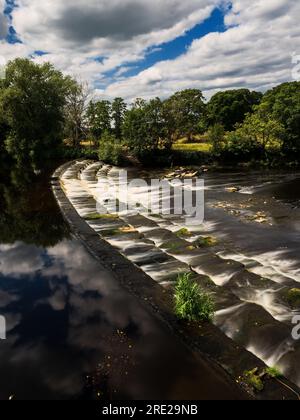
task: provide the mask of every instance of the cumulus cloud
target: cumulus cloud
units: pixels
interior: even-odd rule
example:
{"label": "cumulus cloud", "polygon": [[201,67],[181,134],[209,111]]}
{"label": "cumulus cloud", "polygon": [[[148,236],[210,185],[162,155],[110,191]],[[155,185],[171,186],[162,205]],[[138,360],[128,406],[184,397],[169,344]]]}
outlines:
{"label": "cumulus cloud", "polygon": [[39,62],[50,61],[65,72],[95,83],[105,83],[104,77],[107,72],[144,58],[147,49],[164,42],[172,40],[208,17],[220,0],[187,0],[183,3],[179,0],[154,0],[150,3],[144,0],[90,0],[86,2],[82,0],[67,1],[63,2],[59,0],[19,0],[18,7],[13,12],[13,25],[23,42],[23,53],[32,54],[36,51],[47,51],[47,55],[35,58]]}
{"label": "cumulus cloud", "polygon": [[[12,15],[14,27],[23,43],[12,45],[0,41],[1,52],[8,60],[17,56],[30,56],[37,50],[47,51],[46,55],[34,57],[37,62],[50,61],[64,72],[90,81],[95,86],[97,94],[106,97],[122,96],[128,100],[138,96],[147,98],[155,96],[165,97],[177,90],[192,87],[200,88],[209,96],[220,89],[233,88],[244,86],[264,90],[278,83],[291,79],[291,53],[299,53],[300,31],[298,21],[300,14],[299,0],[252,0],[185,0],[153,0],[149,2],[145,0],[65,0],[20,0]],[[209,17],[214,9],[223,6],[226,31],[221,33],[216,32],[195,40],[185,53],[173,60],[160,62],[141,72],[137,76],[126,78],[126,72],[128,65],[144,58],[149,49],[173,40]],[[107,75],[111,70],[115,70],[115,79],[108,79]]]}
{"label": "cumulus cloud", "polygon": [[[101,45],[118,49],[120,45],[139,37],[143,37],[143,41],[147,44],[147,39],[152,44],[154,39],[164,41],[172,38],[208,16],[212,10],[221,1],[217,0],[187,0],[183,2],[179,0],[153,0],[149,2],[142,0],[90,0],[86,2],[82,0],[75,0],[62,2],[58,0],[19,0],[19,7],[14,12],[14,24],[16,29],[25,39],[37,45],[39,43],[44,46],[45,41],[49,46],[56,39],[60,39],[60,47],[70,43],[78,46],[82,51],[93,43],[94,46]],[[43,39],[38,39],[38,34],[43,35]]]}
{"label": "cumulus cloud", "polygon": [[161,62],[131,78],[122,80],[108,86],[106,90],[98,93],[110,96],[120,95],[129,99],[135,96],[142,96],[146,97],[170,95],[176,90],[192,87],[202,88],[208,97],[220,89],[237,88],[246,86],[257,89],[264,90],[278,83],[291,80],[292,65],[291,60],[292,54],[300,46],[300,31],[297,23],[300,15],[300,5],[298,0],[275,0],[269,3],[262,0],[253,0],[250,5],[247,0],[235,0],[230,12],[226,15],[225,22],[229,29],[224,33],[211,33],[204,37],[194,41],[189,49],[185,54],[174,60]]}

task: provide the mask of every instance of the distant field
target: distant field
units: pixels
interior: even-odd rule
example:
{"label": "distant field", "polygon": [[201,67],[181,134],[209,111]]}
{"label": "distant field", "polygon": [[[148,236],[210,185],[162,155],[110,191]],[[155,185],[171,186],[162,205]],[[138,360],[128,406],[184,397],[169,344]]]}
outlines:
{"label": "distant field", "polygon": [[[202,140],[201,142],[186,143],[186,139],[181,139],[173,145],[173,150],[180,151],[184,151],[209,153],[210,152],[212,148],[211,144],[206,142]],[[90,141],[86,140],[81,142],[81,146],[84,147],[88,148],[92,146],[94,144]]]}
{"label": "distant field", "polygon": [[173,145],[173,150],[182,151],[201,152],[207,153],[211,151],[212,147],[211,144],[207,143],[202,143],[204,142],[198,143],[186,143],[178,142]]}
{"label": "distant field", "polygon": [[86,147],[91,147],[93,145],[93,141],[86,140],[81,142],[81,146]]}

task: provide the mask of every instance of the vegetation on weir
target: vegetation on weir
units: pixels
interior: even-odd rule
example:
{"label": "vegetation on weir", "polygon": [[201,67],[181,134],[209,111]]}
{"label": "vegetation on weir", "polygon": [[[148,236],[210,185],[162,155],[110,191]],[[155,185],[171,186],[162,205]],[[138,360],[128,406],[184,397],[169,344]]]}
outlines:
{"label": "vegetation on weir", "polygon": [[50,64],[39,65],[27,59],[17,59],[8,63],[4,79],[0,81],[0,156],[26,165],[56,158],[98,157],[105,162],[116,165],[122,165],[128,161],[150,165],[201,165],[215,162],[222,165],[251,164],[267,166],[298,165],[300,161],[300,82],[285,83],[270,90],[264,94],[246,89],[231,90],[217,93],[207,103],[200,89],[189,89],[179,92],[164,100],[157,98],[147,101],[137,98],[130,106],[120,97],[111,102],[107,100],[91,100],[91,93],[86,85],[63,75]]}
{"label": "vegetation on weir", "polygon": [[214,302],[211,295],[202,290],[196,281],[193,280],[191,274],[187,273],[179,274],[176,284],[174,297],[175,303],[175,313],[178,318],[189,321],[205,321],[211,322],[214,316],[215,308]]}

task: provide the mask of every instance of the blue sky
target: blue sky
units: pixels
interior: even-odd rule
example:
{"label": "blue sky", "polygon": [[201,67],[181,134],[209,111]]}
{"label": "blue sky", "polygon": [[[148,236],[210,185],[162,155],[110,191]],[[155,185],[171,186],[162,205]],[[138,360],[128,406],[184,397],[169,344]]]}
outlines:
{"label": "blue sky", "polygon": [[7,42],[12,44],[21,41],[19,41],[15,31],[13,27],[11,14],[14,8],[16,7],[15,2],[14,0],[6,0],[6,4],[5,6],[4,13],[7,18],[8,24],[8,32],[6,38]]}
{"label": "blue sky", "polygon": [[[193,40],[198,39],[212,32],[224,32],[226,29],[224,23],[224,11],[219,8],[215,8],[212,13],[211,16],[201,23],[196,25],[184,34],[171,41],[156,46],[147,50],[144,59],[138,61],[131,64],[123,74],[123,77],[130,77],[135,76],[144,70],[151,67],[156,63],[162,61],[175,59],[187,51],[188,47],[192,44]],[[107,77],[111,78],[118,72],[118,68],[106,73]]]}
{"label": "blue sky", "polygon": [[64,0],[41,1],[37,0],[0,0],[0,54],[7,60],[20,56],[30,57],[38,62],[50,61],[64,72],[88,81],[95,89],[96,94],[109,97],[121,95],[129,100],[137,96],[148,98],[154,96],[167,96],[177,90],[192,87],[201,88],[208,97],[220,89],[238,88],[243,86],[262,91],[278,83],[292,79],[291,55],[298,52],[300,37],[298,26],[300,8],[298,0],[243,0],[163,0],[112,0],[108,2],[104,0]]}

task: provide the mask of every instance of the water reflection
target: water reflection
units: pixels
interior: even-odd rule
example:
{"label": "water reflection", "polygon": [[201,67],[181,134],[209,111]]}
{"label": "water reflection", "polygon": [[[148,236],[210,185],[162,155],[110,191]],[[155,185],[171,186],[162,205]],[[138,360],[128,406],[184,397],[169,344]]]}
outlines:
{"label": "water reflection", "polygon": [[[0,399],[7,399],[11,396],[17,399],[95,399],[99,398],[132,399],[145,398],[149,399],[182,398],[209,399],[213,398],[236,399],[243,397],[236,388],[196,355],[192,354],[167,332],[139,302],[121,289],[113,276],[91,257],[79,242],[72,237],[58,210],[46,178],[32,176],[20,178],[22,182],[17,182],[18,176],[5,176],[0,187],[0,314],[5,316],[7,321],[7,341],[0,341]],[[24,180],[30,180],[29,186]]]}
{"label": "water reflection", "polygon": [[48,174],[37,176],[31,171],[23,171],[19,168],[9,171],[3,173],[3,167],[0,176],[0,244],[14,243],[19,240],[29,244],[33,244],[47,247],[54,245],[60,240],[67,236],[69,231],[68,227],[63,221],[53,196],[50,192],[50,186],[48,182]]}

